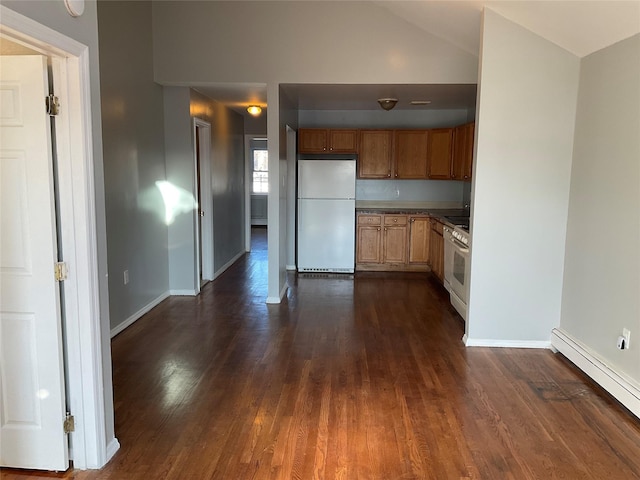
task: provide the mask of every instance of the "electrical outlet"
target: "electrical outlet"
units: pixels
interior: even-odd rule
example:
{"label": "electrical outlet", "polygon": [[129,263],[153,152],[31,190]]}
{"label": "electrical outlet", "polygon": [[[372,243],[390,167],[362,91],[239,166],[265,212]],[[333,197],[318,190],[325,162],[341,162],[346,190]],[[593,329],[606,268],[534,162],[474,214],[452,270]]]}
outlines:
{"label": "electrical outlet", "polygon": [[124,286],[125,284],[126,286],[129,282],[129,272],[130,271],[126,270],[123,273]]}
{"label": "electrical outlet", "polygon": [[625,343],[624,348],[627,349],[630,347],[630,330],[626,328],[623,328],[623,331],[622,336],[624,337]]}

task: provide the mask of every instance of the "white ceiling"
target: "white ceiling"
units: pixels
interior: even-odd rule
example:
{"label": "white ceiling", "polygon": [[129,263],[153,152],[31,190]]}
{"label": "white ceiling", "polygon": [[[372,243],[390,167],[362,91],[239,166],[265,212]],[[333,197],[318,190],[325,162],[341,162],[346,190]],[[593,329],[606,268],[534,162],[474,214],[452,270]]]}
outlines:
{"label": "white ceiling", "polygon": [[[376,4],[412,24],[459,47],[475,56],[479,55],[481,12],[486,7],[558,45],[580,58],[640,32],[640,0],[557,0],[499,1],[461,0],[372,0]],[[401,85],[286,85],[283,90],[301,109],[342,110],[368,110],[378,108],[375,99],[388,96],[400,98],[397,109],[424,108],[469,108],[475,106],[475,86]],[[246,116],[246,106],[255,103],[266,107],[266,85],[216,84],[197,87],[202,92]],[[428,107],[411,107],[407,101],[412,99],[426,99],[433,101]]]}

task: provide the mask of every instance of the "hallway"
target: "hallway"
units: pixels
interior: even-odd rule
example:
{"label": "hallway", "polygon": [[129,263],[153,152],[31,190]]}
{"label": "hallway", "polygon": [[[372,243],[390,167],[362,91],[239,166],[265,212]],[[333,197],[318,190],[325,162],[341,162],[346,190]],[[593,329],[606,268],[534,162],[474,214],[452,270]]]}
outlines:
{"label": "hallway", "polygon": [[3,470],[2,480],[49,478],[103,479],[286,479],[371,479],[382,480],[435,479],[640,479],[640,422],[560,356],[546,350],[466,348],[462,345],[463,322],[449,304],[445,291],[427,274],[289,275],[290,288],[282,305],[266,305],[266,229],[260,229],[253,240],[253,250],[203,290],[199,297],[171,297],[112,340],[116,431],[122,448],[102,471],[39,475]]}

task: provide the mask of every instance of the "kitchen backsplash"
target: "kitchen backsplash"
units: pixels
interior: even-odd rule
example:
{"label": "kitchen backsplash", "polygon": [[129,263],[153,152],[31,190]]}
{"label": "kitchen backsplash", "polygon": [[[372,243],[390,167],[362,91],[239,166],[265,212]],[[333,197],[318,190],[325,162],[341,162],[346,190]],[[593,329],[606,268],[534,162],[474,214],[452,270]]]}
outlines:
{"label": "kitchen backsplash", "polygon": [[463,203],[463,195],[465,187],[465,182],[457,181],[427,180],[356,180],[356,200],[365,200],[393,201],[404,202],[456,202]]}

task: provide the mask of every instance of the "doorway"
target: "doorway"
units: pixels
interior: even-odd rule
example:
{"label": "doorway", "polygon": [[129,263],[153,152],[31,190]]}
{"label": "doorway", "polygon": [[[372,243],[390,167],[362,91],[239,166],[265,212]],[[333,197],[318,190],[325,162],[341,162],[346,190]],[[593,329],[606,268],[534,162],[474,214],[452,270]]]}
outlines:
{"label": "doorway", "polygon": [[211,180],[211,125],[202,119],[194,118],[193,123],[195,175],[195,193],[197,206],[195,226],[196,230],[196,287],[198,291],[208,282],[214,279],[214,241],[213,206]]}
{"label": "doorway", "polygon": [[[63,325],[66,335],[62,343],[65,359],[67,393],[72,414],[75,418],[76,429],[68,435],[72,449],[70,455],[76,468],[100,468],[117,451],[119,445],[113,434],[113,426],[106,421],[109,412],[113,412],[108,324],[108,306],[106,296],[100,299],[100,282],[98,258],[106,258],[106,248],[98,249],[98,244],[104,245],[104,206],[96,203],[94,167],[94,153],[91,122],[91,107],[88,47],[0,4],[0,37],[27,48],[49,59],[53,80],[60,105],[64,106],[56,118],[55,141],[57,156],[57,181],[60,193],[58,205],[60,230],[60,242],[64,247],[66,267],[69,273],[61,296],[65,306]],[[28,468],[47,468],[32,465]],[[59,341],[55,338],[47,339],[52,342]],[[64,418],[64,412],[60,412],[60,419]]]}

